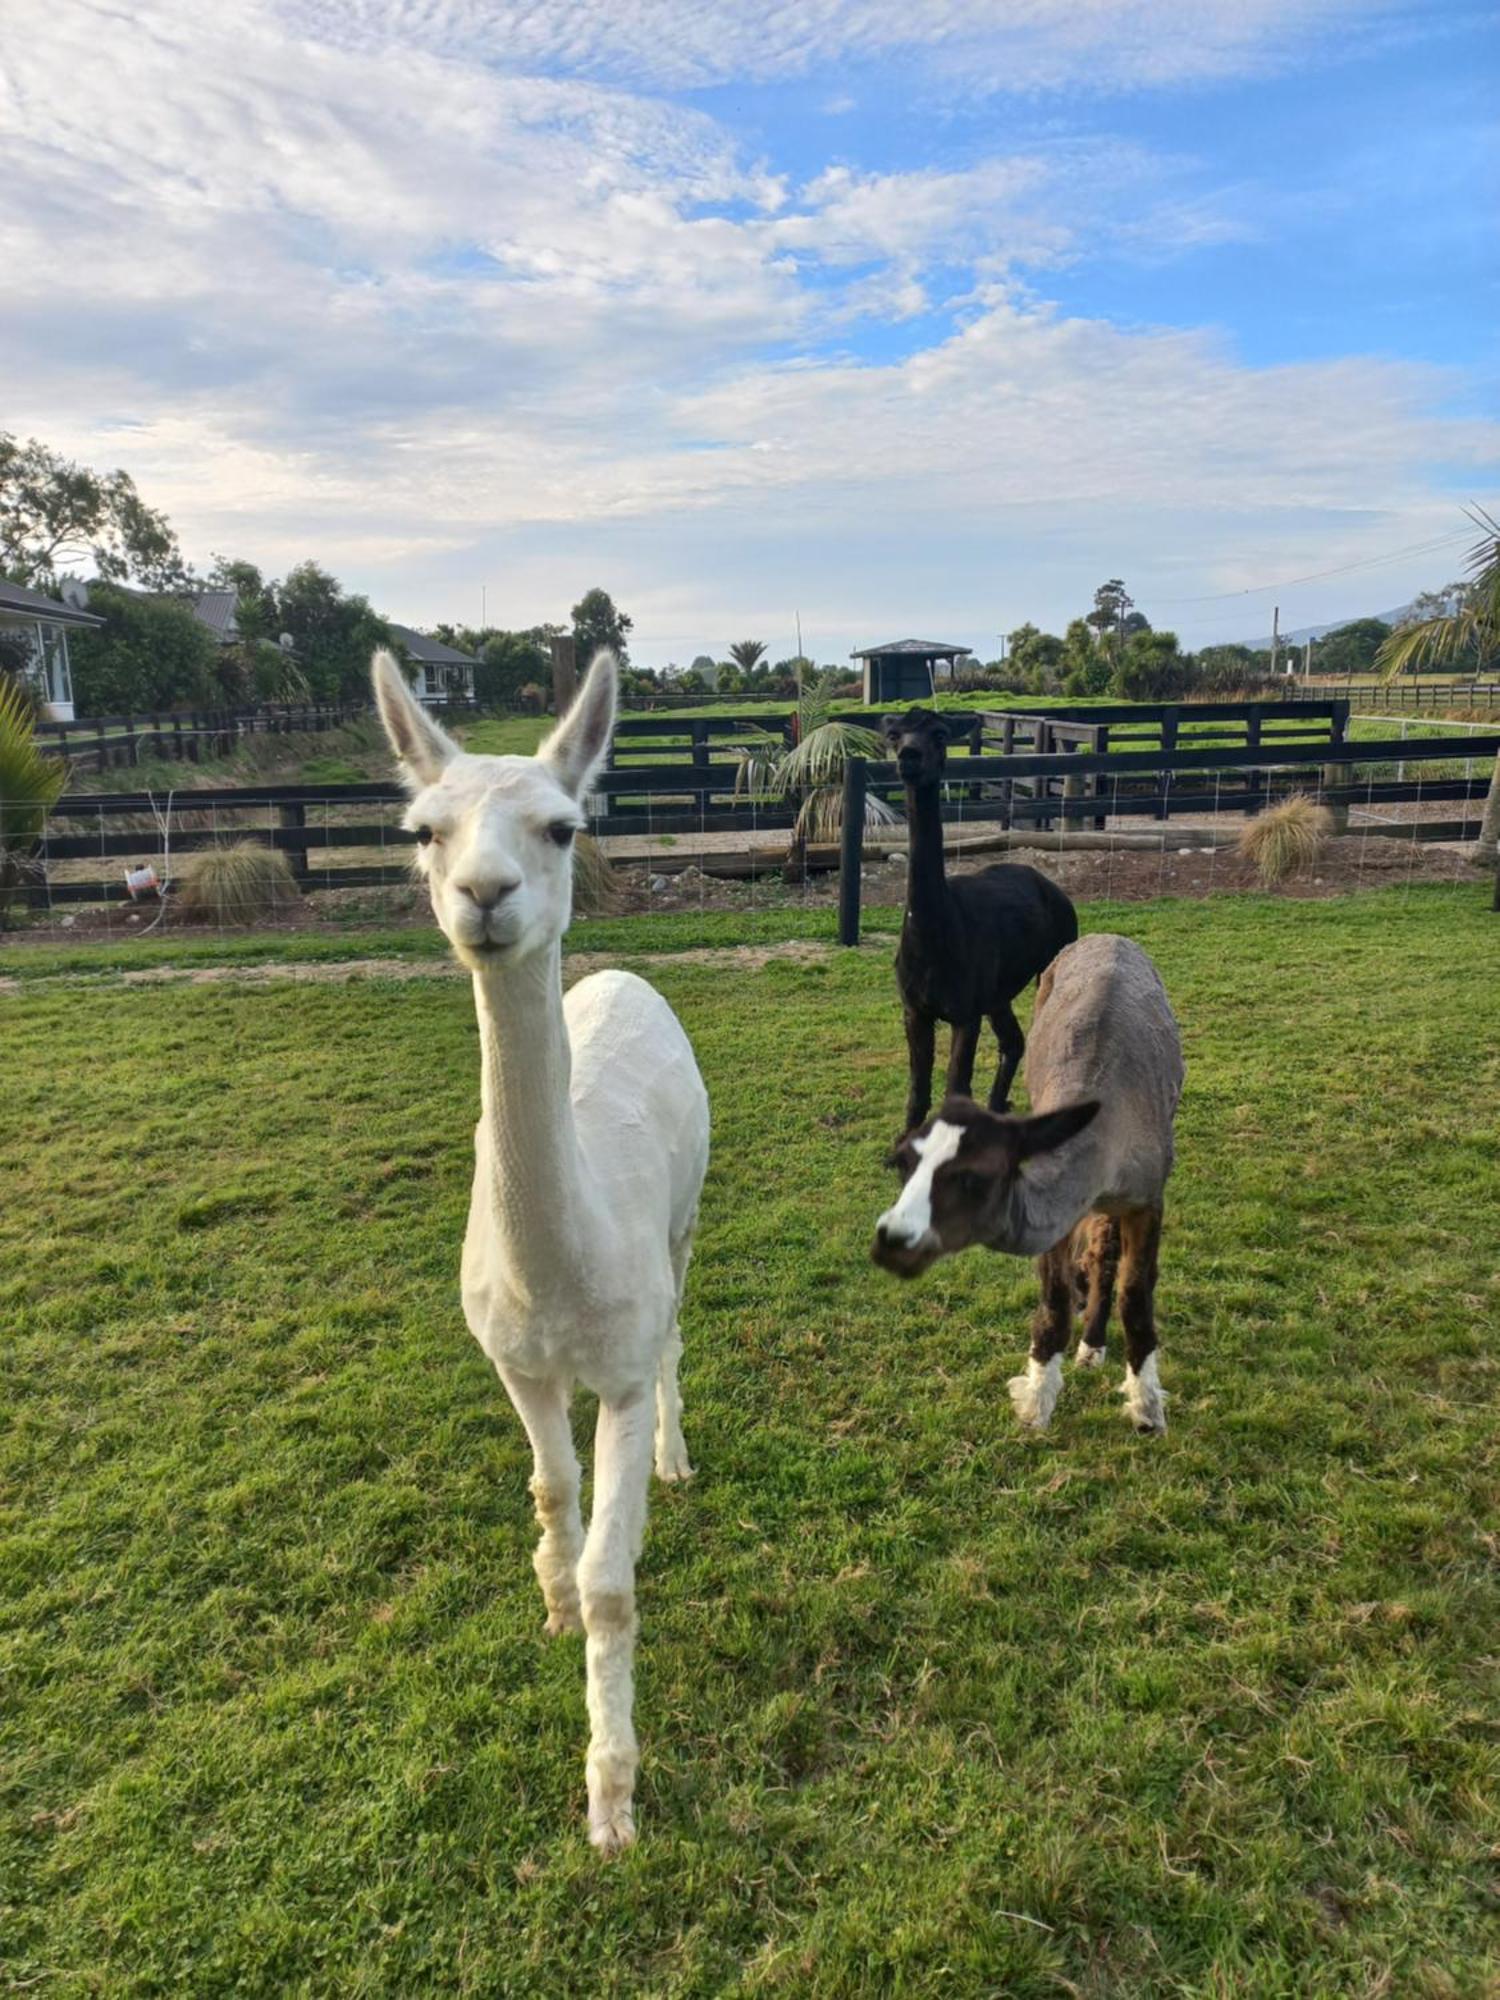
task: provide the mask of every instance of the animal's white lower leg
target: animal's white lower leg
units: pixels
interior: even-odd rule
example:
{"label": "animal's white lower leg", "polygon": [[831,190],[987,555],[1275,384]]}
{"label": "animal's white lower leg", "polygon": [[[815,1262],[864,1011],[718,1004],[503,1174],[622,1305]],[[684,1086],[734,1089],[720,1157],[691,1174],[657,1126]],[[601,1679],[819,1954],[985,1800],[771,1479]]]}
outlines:
{"label": "animal's white lower leg", "polygon": [[651,1401],[644,1394],[624,1407],[601,1406],[596,1444],[594,1513],[577,1573],[587,1645],[587,1698],[590,1726],[587,1772],[590,1841],[605,1854],[614,1854],[635,1839],[633,1793],[638,1754],[633,1724],[633,1658],[636,1628],[634,1572],[644,1528],[652,1440]]}
{"label": "animal's white lower leg", "polygon": [[1060,1356],[1054,1355],[1044,1363],[1032,1357],[1028,1361],[1026,1374],[1010,1379],[1008,1387],[1018,1420],[1024,1425],[1041,1430],[1047,1427],[1056,1404],[1062,1383],[1062,1362]]}
{"label": "animal's white lower leg", "polygon": [[532,1560],[547,1610],[546,1631],[552,1635],[582,1629],[576,1570],[584,1544],[579,1502],[580,1473],[569,1421],[567,1390],[560,1382],[537,1380],[502,1371],[502,1380],[528,1432],[534,1455],[534,1471],[530,1486],[541,1534]]}
{"label": "animal's white lower leg", "polygon": [[667,1482],[684,1481],[694,1476],[681,1426],[683,1406],[678,1383],[678,1372],[682,1350],[680,1335],[675,1325],[662,1354],[656,1390],[655,1468],[658,1477]]}
{"label": "animal's white lower leg", "polygon": [[1102,1345],[1095,1347],[1081,1340],[1075,1354],[1074,1365],[1079,1368],[1097,1368],[1104,1363],[1106,1348]]}
{"label": "animal's white lower leg", "polygon": [[1138,1373],[1127,1366],[1126,1376],[1120,1392],[1125,1398],[1127,1416],[1139,1431],[1164,1433],[1166,1429],[1165,1404],[1167,1397],[1159,1382],[1156,1351],[1152,1351],[1144,1361]]}

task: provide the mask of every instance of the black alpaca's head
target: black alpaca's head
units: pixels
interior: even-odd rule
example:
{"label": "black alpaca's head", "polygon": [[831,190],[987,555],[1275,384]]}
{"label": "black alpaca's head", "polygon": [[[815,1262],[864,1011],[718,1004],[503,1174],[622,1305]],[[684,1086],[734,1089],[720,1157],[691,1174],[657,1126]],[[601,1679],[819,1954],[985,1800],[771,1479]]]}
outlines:
{"label": "black alpaca's head", "polygon": [[967,733],[971,725],[968,718],[946,717],[921,706],[910,709],[904,716],[888,716],[883,719],[883,733],[891,748],[903,782],[911,787],[937,783],[944,773],[948,743]]}

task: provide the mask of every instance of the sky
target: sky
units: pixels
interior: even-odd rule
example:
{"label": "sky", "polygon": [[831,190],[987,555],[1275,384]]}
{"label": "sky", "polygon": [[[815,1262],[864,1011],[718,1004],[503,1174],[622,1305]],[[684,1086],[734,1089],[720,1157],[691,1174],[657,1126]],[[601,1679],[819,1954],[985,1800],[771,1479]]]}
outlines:
{"label": "sky", "polygon": [[396,620],[523,626],[557,618],[596,584],[634,617],[633,656],[657,667],[750,638],[836,660],[858,645],[917,635],[996,654],[1000,634],[1028,619],[1058,631],[1111,575],[1189,645],[1311,624],[1393,606],[1461,571],[1469,502],[1500,508],[1495,228],[1497,35],[1492,8],[1459,0],[762,0],[109,0],[8,0],[0,66],[0,425],[97,466],[125,466],[201,568],[222,552],[276,573],[313,556]]}

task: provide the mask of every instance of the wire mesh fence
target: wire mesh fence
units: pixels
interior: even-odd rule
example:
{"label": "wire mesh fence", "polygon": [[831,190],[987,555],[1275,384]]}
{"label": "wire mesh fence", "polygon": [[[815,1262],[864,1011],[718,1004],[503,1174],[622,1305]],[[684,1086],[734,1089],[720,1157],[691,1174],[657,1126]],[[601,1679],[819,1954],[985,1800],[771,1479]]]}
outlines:
{"label": "wire mesh fence", "polygon": [[[1472,883],[1479,828],[1500,738],[1454,732],[1451,754],[1438,756],[1427,721],[1401,732],[1385,724],[1377,755],[1353,761],[1197,769],[1105,768],[1074,776],[1056,769],[1026,790],[1002,773],[973,780],[963,746],[951,757],[943,806],[946,865],[951,874],[1014,860],[1038,865],[1079,900],[1121,901],[1263,890],[1285,896],[1334,895],[1376,886]],[[10,923],[37,935],[195,935],[430,922],[425,890],[412,871],[413,835],[403,827],[404,799],[393,785],[64,795],[51,810],[0,801],[0,894]],[[580,886],[579,915],[834,908],[840,892],[838,843],[802,844],[794,827],[803,799],[725,791],[722,777],[695,791],[688,765],[662,781],[661,766],[622,765],[591,804],[590,824],[606,867]],[[896,808],[895,820],[867,828],[857,857],[859,906],[899,907],[905,898],[910,838],[894,768],[875,765],[873,790]],[[1276,863],[1271,878],[1246,846],[1251,828],[1292,795],[1319,814],[1315,839]]]}

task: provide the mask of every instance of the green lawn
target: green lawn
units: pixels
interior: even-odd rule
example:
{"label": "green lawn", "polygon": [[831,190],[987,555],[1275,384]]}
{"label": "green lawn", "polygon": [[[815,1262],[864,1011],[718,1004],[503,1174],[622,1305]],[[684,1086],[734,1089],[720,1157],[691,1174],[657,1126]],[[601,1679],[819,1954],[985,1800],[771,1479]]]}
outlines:
{"label": "green lawn", "polygon": [[1469,2000],[1495,1981],[1496,1412],[1500,1313],[1500,921],[1469,884],[1320,903],[1230,899],[1085,912],[1130,929],[1157,957],[1185,1027],[1189,1070],[1160,1291],[1170,1435],[1137,1440],[1106,1380],[1070,1378],[1050,1435],[1020,1436],[1004,1388],[1022,1356],[1035,1287],[1027,1266],[972,1254],[903,1289],[865,1261],[905,1078],[887,948],[754,965],[642,959],[693,1033],[714,1103],[716,1148],[685,1321],[687,1429],[698,1480],[655,1495],[641,1579],[639,1847],[611,1866],[583,1837],[583,1671],[576,1641],[543,1642],[521,1431],[460,1319],[456,1275],[476,1111],[474,1018],[463,981],[141,988],[51,977],[0,998],[6,1058],[0,1185],[0,1988],[53,1995],[612,1995],[1401,1996]]}

